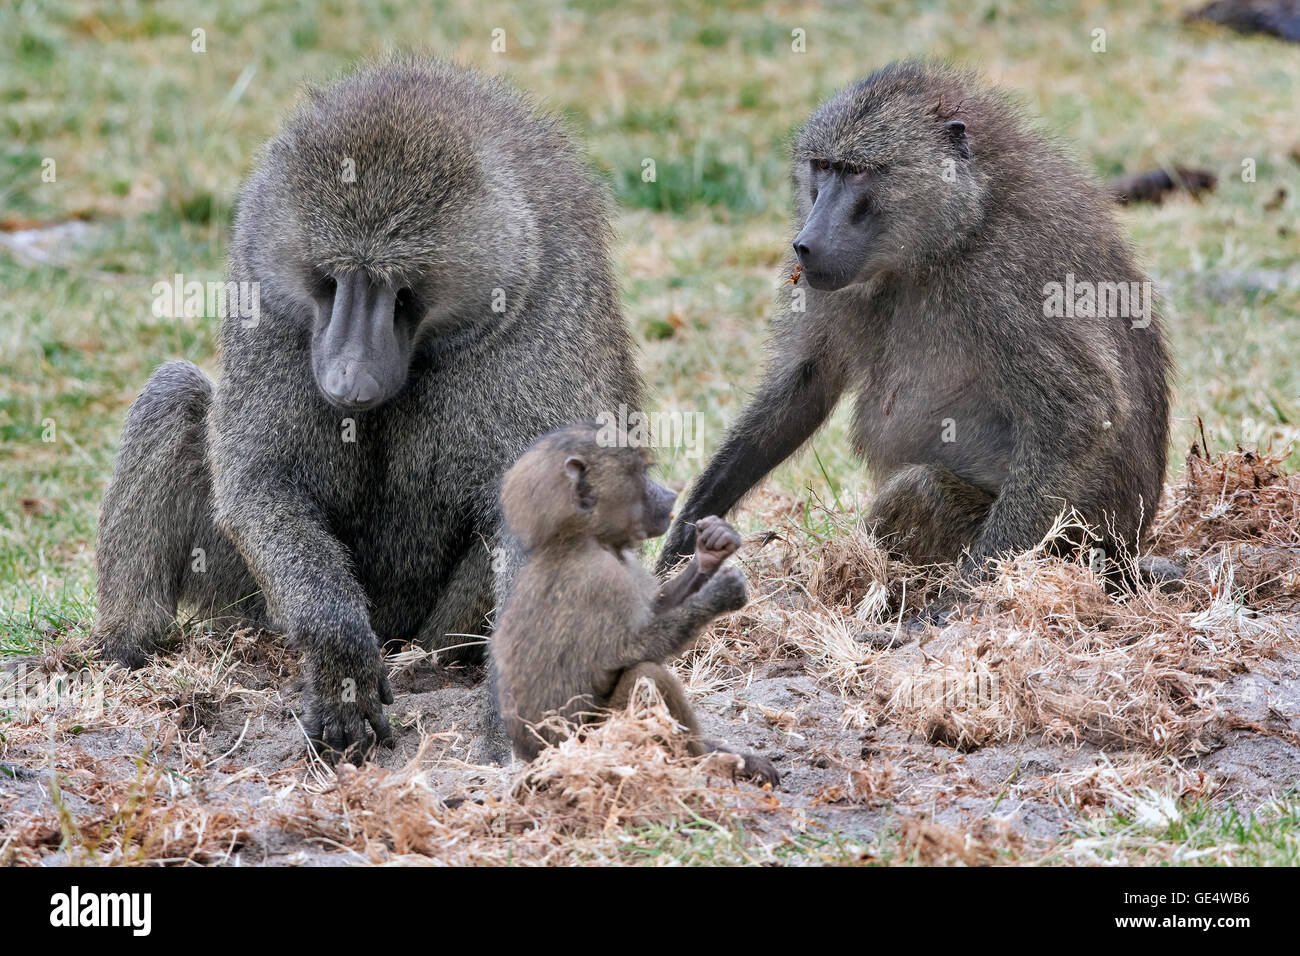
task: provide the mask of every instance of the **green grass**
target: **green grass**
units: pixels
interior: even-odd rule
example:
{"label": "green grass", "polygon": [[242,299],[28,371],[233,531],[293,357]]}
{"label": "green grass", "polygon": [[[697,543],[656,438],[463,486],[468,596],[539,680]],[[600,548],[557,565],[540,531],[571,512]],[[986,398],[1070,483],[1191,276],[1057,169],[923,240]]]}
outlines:
{"label": "green grass", "polygon": [[[991,861],[999,865],[1040,865],[1081,864],[1185,866],[1300,866],[1300,795],[1289,793],[1253,812],[1232,805],[1215,807],[1206,801],[1149,800],[1146,811],[1108,811],[1091,823],[1062,838],[1054,847],[992,847]],[[806,833],[792,833],[783,840],[758,839],[747,833],[742,819],[731,819],[720,823],[688,818],[666,824],[622,829],[615,844],[616,852],[583,862],[628,865],[771,865],[902,866],[933,865],[945,858],[921,855],[888,818],[873,840],[854,840],[814,824]]]}
{"label": "green grass", "polygon": [[[714,448],[754,384],[787,228],[789,197],[785,151],[792,130],[826,95],[891,59],[918,53],[975,65],[1011,88],[1101,176],[1175,160],[1219,172],[1220,188],[1199,204],[1183,199],[1121,213],[1152,275],[1167,286],[1168,327],[1179,369],[1172,458],[1176,470],[1200,416],[1216,449],[1252,439],[1284,445],[1300,423],[1300,166],[1294,158],[1300,62],[1294,46],[1180,23],[1183,1],[1018,3],[1002,0],[802,6],[650,0],[564,3],[326,2],[309,11],[288,0],[149,4],[53,0],[0,8],[0,223],[5,229],[84,217],[93,229],[66,269],[32,264],[0,248],[0,651],[33,651],[47,639],[85,626],[93,612],[94,521],[127,406],[155,366],[184,357],[215,373],[214,326],[209,320],[159,320],[150,315],[150,286],[178,271],[201,280],[220,278],[237,184],[305,80],[326,78],[393,45],[422,46],[506,77],[567,118],[620,203],[618,256],[625,306],[655,403],[704,414],[706,449]],[[848,414],[843,408],[808,453],[777,471],[774,486],[809,502],[850,502],[867,489],[844,438]],[[702,461],[666,452],[664,468],[678,482],[698,471]],[[1108,53],[1089,51],[1094,27],[1107,29]],[[507,51],[491,53],[491,30],[506,29]],[[206,30],[206,53],[190,52],[195,28]],[[56,160],[57,181],[40,179],[44,159]],[[805,31],[806,53],[791,51],[793,29]],[[1241,181],[1241,162],[1255,160],[1256,182]],[[655,182],[642,180],[645,159],[655,161]],[[1264,207],[1280,189],[1286,194],[1277,210]]]}
{"label": "green grass", "polygon": [[1253,812],[1242,810],[1233,805],[1218,808],[1203,800],[1184,805],[1172,800],[1146,800],[1144,812],[1110,812],[1093,823],[1090,830],[1063,844],[1045,862],[1099,862],[1129,865],[1261,866],[1300,866],[1300,795],[1289,793]]}
{"label": "green grass", "polygon": [[759,865],[855,865],[862,861],[863,847],[834,833],[817,835],[793,834],[779,841],[766,841],[753,837],[746,831],[743,820],[734,818],[717,823],[697,818],[686,818],[666,824],[622,828],[615,842],[616,852],[579,860],[584,864],[723,866]]}

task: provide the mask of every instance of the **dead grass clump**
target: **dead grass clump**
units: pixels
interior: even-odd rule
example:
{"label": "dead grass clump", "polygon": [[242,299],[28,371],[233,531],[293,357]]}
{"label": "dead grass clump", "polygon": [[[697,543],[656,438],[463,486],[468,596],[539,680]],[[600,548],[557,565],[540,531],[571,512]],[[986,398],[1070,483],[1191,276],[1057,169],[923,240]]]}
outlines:
{"label": "dead grass clump", "polygon": [[1059,799],[1071,808],[1089,814],[1132,811],[1145,804],[1162,803],[1177,807],[1197,802],[1210,796],[1218,790],[1222,781],[1202,771],[1188,768],[1179,761],[1138,756],[1122,756],[1115,760],[1107,759],[1096,766],[1053,774],[1047,782],[1057,789]]}
{"label": "dead grass clump", "polygon": [[319,794],[303,793],[277,814],[278,824],[308,837],[351,849],[371,862],[427,860],[450,864],[558,864],[603,858],[615,862],[625,829],[685,821],[720,825],[740,812],[778,806],[767,792],[732,785],[741,759],[727,753],[694,758],[686,750],[684,735],[650,681],[640,683],[626,710],[595,726],[578,728],[559,744],[545,749],[513,783],[481,797],[444,800],[435,794],[422,767],[430,739],[407,767],[393,773],[373,766],[341,769],[335,785]]}
{"label": "dead grass clump", "polygon": [[1242,542],[1230,543],[1224,542],[1195,559],[1190,565],[1188,579],[1193,585],[1201,587],[1213,598],[1225,597],[1239,603],[1261,608],[1268,607],[1293,611],[1300,605],[1300,547],[1260,546]]}
{"label": "dead grass clump", "polygon": [[657,824],[686,815],[712,821],[727,815],[732,808],[710,784],[715,780],[731,782],[744,761],[724,752],[697,759],[687,753],[685,737],[650,681],[639,681],[627,711],[543,751],[515,787],[513,796],[524,810],[547,818],[550,825],[581,836],[618,827]]}
{"label": "dead grass clump", "polygon": [[[953,620],[941,631],[929,629],[918,643],[889,653],[858,640],[852,621],[832,609],[808,612],[796,623],[819,676],[857,703],[846,711],[854,722],[865,726],[902,725],[933,744],[964,750],[1039,733],[1050,741],[1082,742],[1181,756],[1205,752],[1223,727],[1215,693],[1220,683],[1276,652],[1281,631],[1233,601],[1231,588],[1216,596],[1194,586],[1174,595],[1146,587],[1122,602],[1108,594],[1100,577],[1087,567],[1084,556],[1072,561],[1050,556],[1044,546],[1001,562],[991,581],[977,587],[968,617]],[[1055,538],[1070,522],[1064,517],[1043,541]]]}
{"label": "dead grass clump", "polygon": [[866,624],[881,625],[903,613],[917,611],[938,594],[948,578],[944,568],[911,565],[891,556],[878,540],[855,521],[839,533],[804,553],[797,565],[804,575],[804,586],[810,597],[822,605],[836,609]]}
{"label": "dead grass clump", "polygon": [[810,596],[824,605],[837,608],[848,613],[854,613],[860,607],[884,612],[892,592],[888,553],[867,534],[849,528],[845,533],[832,538],[805,553],[802,563],[806,569],[806,588]]}
{"label": "dead grass clump", "polygon": [[1222,599],[1207,603],[1194,589],[1175,595],[1144,588],[1122,603],[1107,595],[1100,580],[1081,564],[1050,557],[1039,550],[1004,561],[995,580],[977,590],[985,605],[968,627],[955,626],[950,641],[937,640],[921,672],[910,679],[932,687],[937,675],[953,674],[958,692],[908,698],[905,680],[891,702],[911,705],[910,717],[929,739],[955,746],[973,746],[1039,731],[1049,739],[1134,748],[1160,754],[1188,755],[1205,752],[1223,717],[1215,701],[1218,684],[1275,652],[1280,633]]}
{"label": "dead grass clump", "polygon": [[1259,606],[1268,605],[1293,608],[1300,603],[1300,475],[1286,473],[1282,466],[1289,453],[1251,452],[1238,448],[1209,461],[1195,444],[1187,456],[1183,481],[1167,493],[1168,504],[1153,527],[1153,545],[1158,552],[1180,551],[1191,558],[1189,578],[1215,596],[1226,587],[1235,590],[1240,601]]}
{"label": "dead grass clump", "polygon": [[901,779],[899,769],[893,762],[884,759],[870,758],[856,762],[856,766],[828,757],[824,757],[828,764],[842,767],[846,772],[843,782],[830,785],[813,795],[809,806],[853,805],[863,807],[875,807],[883,805],[897,798]]}
{"label": "dead grass clump", "polygon": [[[176,733],[170,729],[148,757],[99,757],[84,753],[70,754],[58,772],[42,771],[54,811],[22,815],[0,849],[0,863],[36,863],[52,852],[63,851],[65,863],[105,865],[176,865],[221,863],[246,841],[251,815],[247,807],[196,792],[185,778],[150,759],[172,748]],[[96,812],[75,814],[69,805],[68,794],[73,793]]]}
{"label": "dead grass clump", "polygon": [[430,750],[440,741],[440,734],[424,738],[414,758],[399,770],[391,771],[369,763],[360,768],[345,764],[339,767],[331,785],[327,782],[323,789],[301,788],[270,808],[275,826],[327,845],[352,851],[364,860],[377,863],[409,855],[448,860],[464,855],[463,845],[472,835],[454,828],[444,819],[449,805],[435,793],[425,769]]}
{"label": "dead grass clump", "polygon": [[1300,546],[1300,474],[1286,474],[1282,466],[1291,449],[1276,453],[1244,451],[1239,447],[1210,461],[1195,444],[1186,458],[1183,482],[1168,492],[1167,504],[1153,528],[1153,548],[1162,553],[1185,547],[1201,553],[1217,544],[1244,542],[1292,548]]}
{"label": "dead grass clump", "polygon": [[1016,855],[1024,841],[1011,832],[1008,827],[996,820],[979,821],[969,829],[962,829],[921,818],[903,818],[900,845],[910,861],[929,866],[948,865],[987,866],[998,862],[1002,854]]}

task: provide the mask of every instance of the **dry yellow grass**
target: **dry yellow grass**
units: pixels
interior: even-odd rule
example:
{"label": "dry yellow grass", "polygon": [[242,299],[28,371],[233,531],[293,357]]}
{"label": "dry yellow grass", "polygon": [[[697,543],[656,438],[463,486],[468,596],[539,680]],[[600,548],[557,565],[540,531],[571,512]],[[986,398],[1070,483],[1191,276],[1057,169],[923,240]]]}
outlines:
{"label": "dry yellow grass", "polygon": [[[749,721],[769,740],[801,743],[814,777],[797,768],[775,793],[734,782],[734,757],[690,758],[661,700],[646,684],[624,713],[573,734],[529,766],[484,766],[467,757],[465,726],[427,727],[423,716],[401,718],[412,752],[336,773],[304,753],[290,712],[297,661],[282,645],[251,633],[198,635],[136,675],[111,677],[99,712],[70,700],[34,707],[7,730],[0,757],[19,777],[18,797],[0,796],[0,862],[33,864],[44,858],[121,864],[241,861],[556,865],[580,862],[677,862],[681,853],[649,853],[647,832],[724,840],[738,859],[774,860],[795,845],[806,863],[842,821],[859,820],[876,834],[847,857],[868,862],[979,863],[1018,861],[1093,862],[1097,848],[1068,851],[1070,829],[1106,813],[1156,822],[1197,800],[1212,800],[1230,780],[1196,763],[1234,733],[1300,750],[1300,740],[1286,721],[1249,719],[1225,704],[1220,692],[1240,674],[1294,672],[1300,652],[1294,617],[1300,598],[1295,572],[1300,484],[1273,459],[1240,452],[1208,462],[1193,454],[1158,518],[1155,543],[1185,560],[1189,573],[1177,591],[1146,587],[1117,602],[1088,567],[1034,550],[1007,560],[950,621],[914,635],[899,616],[944,583],[936,569],[901,567],[855,526],[852,505],[828,517],[769,493],[752,501],[748,517],[768,529],[747,542],[744,563],[755,596],[749,607],[720,623],[678,665],[693,696],[726,703],[735,734]],[[1007,794],[1062,815],[1059,837],[1037,841],[999,806]],[[27,663],[39,674],[66,673],[83,665],[84,645],[75,636],[51,643],[51,656]],[[745,696],[757,674],[810,678],[789,701]],[[1020,763],[1045,746],[1088,758],[1022,776]],[[986,809],[958,820],[936,810],[980,799]],[[279,750],[247,747],[268,726],[280,728]],[[969,760],[1005,753],[1016,769],[992,769]],[[807,533],[811,517],[825,518],[825,534]],[[393,659],[395,674],[414,665],[407,654]]]}

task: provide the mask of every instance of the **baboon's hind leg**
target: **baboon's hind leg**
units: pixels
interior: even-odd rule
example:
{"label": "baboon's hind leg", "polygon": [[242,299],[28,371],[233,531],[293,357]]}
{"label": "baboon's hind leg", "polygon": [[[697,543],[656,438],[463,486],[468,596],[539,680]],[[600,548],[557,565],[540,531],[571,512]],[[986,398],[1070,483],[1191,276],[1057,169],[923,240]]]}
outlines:
{"label": "baboon's hind leg", "polygon": [[980,532],[995,498],[993,494],[966,481],[942,465],[912,465],[897,472],[878,490],[866,519],[868,527],[892,553],[918,565],[956,562],[963,550],[971,546]]}
{"label": "baboon's hind leg", "polygon": [[225,625],[244,618],[262,624],[263,608],[252,576],[230,541],[215,525],[212,516],[211,477],[206,455],[206,419],[212,396],[212,386],[197,367],[187,362],[170,362],[157,369],[128,413],[120,450],[101,510],[97,541],[97,617],[92,633],[106,657],[130,667],[141,666],[175,621],[179,602],[193,606],[200,618],[215,618]]}
{"label": "baboon's hind leg", "polygon": [[743,760],[743,766],[738,775],[760,785],[769,784],[774,787],[779,784],[780,778],[778,771],[768,759],[758,755],[734,750],[718,741],[703,737],[683,687],[665,667],[653,662],[644,662],[624,670],[610,697],[608,707],[617,711],[625,708],[639,679],[643,677],[648,678],[655,683],[674,720],[688,730],[688,751],[696,756],[717,752],[734,754]]}
{"label": "baboon's hind leg", "polygon": [[661,665],[651,662],[643,662],[623,671],[610,697],[608,707],[613,710],[625,709],[639,678],[646,677],[655,683],[674,720],[686,728],[689,735],[689,749],[692,754],[699,755],[718,749],[701,738],[698,723],[682,686],[671,673]]}
{"label": "baboon's hind leg", "polygon": [[[440,597],[429,617],[422,625],[415,639],[419,646],[439,652],[439,660],[446,662],[478,663],[484,657],[489,620],[494,607],[492,555],[476,537],[456,564],[444,586]],[[485,635],[481,640],[474,635]]]}

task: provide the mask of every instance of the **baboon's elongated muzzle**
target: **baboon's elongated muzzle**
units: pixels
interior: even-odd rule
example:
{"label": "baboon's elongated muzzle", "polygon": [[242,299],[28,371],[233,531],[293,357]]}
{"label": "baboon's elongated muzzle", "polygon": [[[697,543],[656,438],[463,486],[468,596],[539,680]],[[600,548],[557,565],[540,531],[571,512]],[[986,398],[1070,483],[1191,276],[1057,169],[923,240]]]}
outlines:
{"label": "baboon's elongated muzzle", "polygon": [[823,291],[833,291],[844,287],[852,281],[865,262],[872,230],[871,217],[860,211],[860,196],[854,188],[833,179],[820,189],[809,216],[793,244],[803,275],[810,286]]}
{"label": "baboon's elongated muzzle", "polygon": [[665,533],[671,524],[672,516],[672,507],[677,497],[677,493],[647,478],[647,538],[658,537]]}
{"label": "baboon's elongated muzzle", "polygon": [[396,292],[387,285],[373,282],[364,272],[338,276],[333,295],[319,298],[312,343],[312,365],[314,377],[323,395],[334,405],[347,410],[363,410],[377,406],[395,395],[405,383],[409,368],[410,334],[396,322]]}

